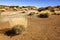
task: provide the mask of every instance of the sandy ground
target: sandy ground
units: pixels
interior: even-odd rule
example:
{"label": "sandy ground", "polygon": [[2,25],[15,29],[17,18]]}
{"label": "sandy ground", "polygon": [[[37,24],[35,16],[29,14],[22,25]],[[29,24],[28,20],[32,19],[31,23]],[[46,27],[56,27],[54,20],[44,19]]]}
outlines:
{"label": "sandy ground", "polygon": [[[60,40],[60,16],[56,15],[53,15],[48,18],[38,18],[32,17],[28,17],[28,26],[25,32],[22,34],[14,36],[11,38],[7,36],[2,33],[0,33],[0,40]],[[2,25],[1,23],[0,25]],[[4,25],[5,25],[5,24],[4,23]],[[8,24],[7,23],[7,25],[8,25]],[[7,26],[6,25],[6,27],[7,27]]]}

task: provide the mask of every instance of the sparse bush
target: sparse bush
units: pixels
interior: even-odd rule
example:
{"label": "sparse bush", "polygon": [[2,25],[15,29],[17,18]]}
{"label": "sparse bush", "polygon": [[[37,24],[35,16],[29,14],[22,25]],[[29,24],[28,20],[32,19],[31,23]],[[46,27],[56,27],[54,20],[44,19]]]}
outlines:
{"label": "sparse bush", "polygon": [[49,13],[42,13],[38,15],[38,17],[43,18],[48,18],[49,17]]}
{"label": "sparse bush", "polygon": [[0,10],[0,12],[5,12],[5,10]]}
{"label": "sparse bush", "polygon": [[30,12],[29,16],[33,15],[31,14]]}
{"label": "sparse bush", "polygon": [[55,10],[54,9],[50,9],[50,12],[54,12]]}
{"label": "sparse bush", "polygon": [[23,25],[16,25],[12,28],[13,32],[14,30],[16,34],[19,34],[26,29],[24,27]]}
{"label": "sparse bush", "polygon": [[11,6],[8,8],[16,8],[14,7],[18,8],[20,6]]}
{"label": "sparse bush", "polygon": [[55,11],[53,15],[60,15],[60,11]]}
{"label": "sparse bush", "polygon": [[16,26],[12,26],[14,27],[10,29],[12,30],[7,30],[5,33],[5,35],[9,36],[13,36],[18,35],[24,31],[25,29],[23,25],[14,25]]}
{"label": "sparse bush", "polygon": [[36,14],[38,14],[37,12]]}
{"label": "sparse bush", "polygon": [[29,12],[29,16],[31,16],[35,14],[35,12],[31,12],[30,14]]}
{"label": "sparse bush", "polygon": [[60,13],[54,13],[54,15],[60,15]]}
{"label": "sparse bush", "polygon": [[56,13],[51,14],[54,15],[56,15]]}
{"label": "sparse bush", "polygon": [[26,8],[26,6],[22,6],[22,8]]}
{"label": "sparse bush", "polygon": [[25,11],[22,11],[22,13],[25,13]]}
{"label": "sparse bush", "polygon": [[38,8],[38,10],[39,12],[47,9],[45,8]]}
{"label": "sparse bush", "polygon": [[12,9],[15,11],[17,11],[17,9]]}
{"label": "sparse bush", "polygon": [[60,13],[56,14],[59,15],[60,15]]}
{"label": "sparse bush", "polygon": [[25,9],[25,11],[28,11],[28,9]]}

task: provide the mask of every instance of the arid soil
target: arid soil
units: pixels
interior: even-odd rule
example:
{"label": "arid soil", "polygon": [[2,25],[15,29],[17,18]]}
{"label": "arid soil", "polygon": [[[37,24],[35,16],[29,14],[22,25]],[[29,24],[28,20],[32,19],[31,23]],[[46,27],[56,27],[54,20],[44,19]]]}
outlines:
{"label": "arid soil", "polygon": [[[4,33],[0,33],[0,40],[60,40],[60,16],[58,15],[53,15],[48,18],[40,18],[34,17],[30,17],[26,18],[28,19],[28,26],[26,30],[24,30],[26,31],[22,33],[22,34],[11,37],[4,35]],[[5,24],[5,23],[1,24],[0,25],[4,25],[3,24],[5,25],[4,27],[7,27],[8,24],[6,25]]]}

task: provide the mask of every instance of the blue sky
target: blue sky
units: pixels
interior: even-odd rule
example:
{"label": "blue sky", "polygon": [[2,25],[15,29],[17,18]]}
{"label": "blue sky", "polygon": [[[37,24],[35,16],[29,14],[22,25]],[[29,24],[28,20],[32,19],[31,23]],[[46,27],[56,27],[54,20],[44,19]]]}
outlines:
{"label": "blue sky", "polygon": [[60,0],[0,0],[0,5],[13,5],[26,6],[33,6],[40,7],[51,6],[55,6],[60,5]]}

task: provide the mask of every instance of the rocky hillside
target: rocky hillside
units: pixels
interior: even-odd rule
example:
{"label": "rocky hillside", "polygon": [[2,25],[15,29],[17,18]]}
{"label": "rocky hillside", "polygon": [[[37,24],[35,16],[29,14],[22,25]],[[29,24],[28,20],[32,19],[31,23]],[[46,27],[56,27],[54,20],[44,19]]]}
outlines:
{"label": "rocky hillside", "polygon": [[30,14],[33,15],[39,15],[41,13],[47,13],[57,15],[55,14],[59,15],[60,13],[60,6],[52,6],[54,7],[50,6],[46,7],[38,8],[34,6],[12,6],[0,5],[0,13],[3,12],[17,12],[24,13],[30,15]]}

